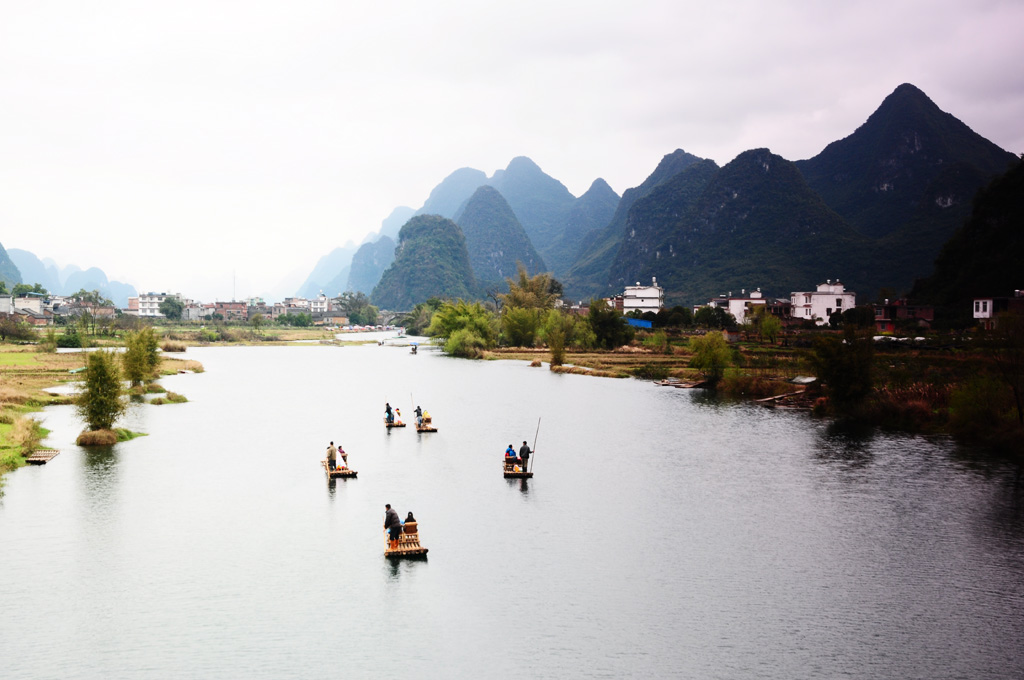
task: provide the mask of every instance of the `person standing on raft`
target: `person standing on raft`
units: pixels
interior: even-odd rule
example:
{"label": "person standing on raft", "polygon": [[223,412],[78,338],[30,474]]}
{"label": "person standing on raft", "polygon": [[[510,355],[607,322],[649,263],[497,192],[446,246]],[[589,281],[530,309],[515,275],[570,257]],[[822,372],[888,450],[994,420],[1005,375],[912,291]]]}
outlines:
{"label": "person standing on raft", "polygon": [[386,510],[384,522],[384,529],[389,532],[389,548],[394,549],[398,547],[399,538],[402,531],[402,524],[398,514],[391,506],[390,504],[386,504]]}
{"label": "person standing on raft", "polygon": [[526,441],[523,441],[523,444],[519,451],[519,457],[521,460],[521,468],[523,472],[528,472],[528,460],[531,454],[533,453],[530,449]]}
{"label": "person standing on raft", "polygon": [[326,453],[328,465],[329,470],[334,470],[336,467],[336,457],[337,451],[332,441],[331,441],[328,448]]}
{"label": "person standing on raft", "polygon": [[392,410],[389,403],[386,401],[385,415],[385,419],[387,423],[393,423],[393,415]]}
{"label": "person standing on raft", "polygon": [[418,426],[423,426],[423,413],[421,407],[417,405],[414,412],[416,416],[416,421]]}

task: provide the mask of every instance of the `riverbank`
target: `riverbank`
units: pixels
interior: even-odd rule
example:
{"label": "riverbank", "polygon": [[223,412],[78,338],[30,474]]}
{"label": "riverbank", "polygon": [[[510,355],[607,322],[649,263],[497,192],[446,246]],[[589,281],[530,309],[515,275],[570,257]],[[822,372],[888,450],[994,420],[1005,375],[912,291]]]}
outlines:
{"label": "riverbank", "polygon": [[[0,479],[3,474],[24,464],[24,456],[39,446],[47,433],[39,428],[35,434],[42,435],[34,442],[35,435],[26,434],[26,428],[32,429],[32,425],[23,421],[34,421],[29,414],[40,411],[47,406],[74,403],[70,385],[78,381],[85,366],[86,352],[45,352],[37,345],[21,345],[5,343],[0,345]],[[162,354],[158,370],[161,375],[172,375],[183,371],[200,372],[204,369],[200,362]]]}
{"label": "riverbank", "polygon": [[[794,380],[802,376],[817,376],[820,367],[813,348],[814,338],[836,335],[819,332],[789,334],[783,344],[742,341],[730,343],[721,378],[713,388],[723,398],[753,401],[762,405],[801,408],[848,423],[878,427],[897,432],[953,435],[961,441],[980,444],[998,453],[1024,457],[1024,429],[1016,419],[1011,389],[993,359],[968,342],[941,338],[912,341],[889,339],[872,341],[867,362],[862,368],[868,387],[855,403],[839,403],[830,389],[817,380]],[[691,364],[693,360],[688,334],[674,334],[654,349],[644,345],[650,336],[639,336],[632,345],[609,351],[567,349],[563,366],[550,367],[553,371],[614,378],[629,377],[686,384],[701,383],[705,375]],[[550,360],[550,351],[542,348],[498,348],[485,352],[483,358],[525,360],[538,367]]]}

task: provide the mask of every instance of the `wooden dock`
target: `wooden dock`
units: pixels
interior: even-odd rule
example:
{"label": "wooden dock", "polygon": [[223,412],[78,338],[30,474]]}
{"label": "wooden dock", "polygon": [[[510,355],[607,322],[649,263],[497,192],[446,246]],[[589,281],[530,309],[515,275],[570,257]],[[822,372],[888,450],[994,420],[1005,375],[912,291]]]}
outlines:
{"label": "wooden dock", "polygon": [[329,479],[346,478],[355,478],[359,474],[355,471],[348,468],[337,467],[332,470],[329,468],[327,460],[325,458],[321,463]]}
{"label": "wooden dock", "polygon": [[40,465],[45,464],[51,460],[61,452],[55,449],[37,449],[24,459],[27,464]]}

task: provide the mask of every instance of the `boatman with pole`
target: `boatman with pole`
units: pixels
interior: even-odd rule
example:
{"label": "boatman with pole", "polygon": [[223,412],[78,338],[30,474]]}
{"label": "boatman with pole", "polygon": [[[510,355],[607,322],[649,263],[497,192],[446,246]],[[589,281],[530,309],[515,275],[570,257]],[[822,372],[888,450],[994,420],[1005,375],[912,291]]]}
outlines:
{"label": "boatman with pole", "polygon": [[399,538],[402,531],[402,523],[397,512],[392,508],[390,504],[386,504],[386,512],[384,520],[384,529],[389,532],[389,549],[396,549],[398,546]]}
{"label": "boatman with pole", "polygon": [[337,451],[332,440],[328,447],[326,452],[328,465],[329,470],[334,470],[336,467],[336,457]]}
{"label": "boatman with pole", "polygon": [[522,446],[519,451],[519,457],[521,460],[521,468],[523,472],[528,472],[528,460],[532,452],[526,441],[524,439]]}

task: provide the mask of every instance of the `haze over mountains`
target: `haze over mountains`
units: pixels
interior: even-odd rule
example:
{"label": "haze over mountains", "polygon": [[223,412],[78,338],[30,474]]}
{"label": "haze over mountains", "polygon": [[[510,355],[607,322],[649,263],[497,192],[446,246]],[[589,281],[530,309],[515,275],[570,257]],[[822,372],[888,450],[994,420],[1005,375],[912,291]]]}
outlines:
{"label": "haze over mountains", "polygon": [[[580,198],[527,157],[517,157],[491,176],[476,168],[458,168],[436,185],[420,208],[398,207],[361,243],[349,242],[321,256],[295,294],[305,297],[359,290],[385,306],[415,304],[433,295],[482,297],[511,275],[520,261],[530,272],[550,271],[563,283],[567,298],[579,300],[621,293],[624,286],[656,276],[670,303],[698,303],[722,293],[760,287],[767,295],[781,297],[829,279],[840,279],[865,300],[874,299],[882,288],[894,293],[908,292],[916,279],[928,276],[942,247],[969,217],[974,194],[1019,159],[977,134],[950,113],[943,112],[919,89],[906,83],[897,87],[857,129],[806,160],[790,161],[762,148],[745,151],[723,166],[678,149],[667,154],[644,181],[619,195],[599,177]],[[62,268],[27,251],[0,251],[0,278],[41,284],[58,294],[95,289],[122,305],[135,288],[111,280],[99,269]]]}
{"label": "haze over mountains", "polygon": [[[94,267],[84,270],[76,265],[59,266],[51,259],[40,260],[36,255],[26,250],[14,249],[4,252],[0,245],[0,278],[6,281],[9,288],[12,283],[40,284],[51,293],[59,295],[70,295],[82,290],[91,291],[95,290],[118,306],[127,306],[127,298],[138,294],[136,289],[130,284],[109,280],[104,271]],[[16,280],[12,280],[12,273],[10,267],[15,267]]]}
{"label": "haze over mountains", "polygon": [[[915,279],[928,275],[941,248],[967,217],[976,191],[1016,162],[1017,156],[999,148],[938,107],[918,88],[905,83],[890,94],[859,128],[810,159],[793,162],[760,148],[747,151],[723,167],[679,149],[665,156],[644,182],[624,192],[621,199],[600,178],[578,199],[526,157],[517,157],[491,177],[473,168],[458,169],[437,185],[416,215],[434,214],[454,219],[463,229],[471,265],[459,278],[480,283],[505,272],[511,259],[522,261],[531,270],[541,262],[563,282],[568,298],[583,299],[620,293],[624,285],[657,276],[670,302],[697,303],[726,292],[759,287],[767,294],[781,297],[837,277],[868,301],[882,289],[907,292]],[[400,296],[392,275],[387,296],[373,295],[377,300],[421,302],[419,295]],[[522,243],[515,222],[525,231],[532,250]],[[416,251],[411,240],[398,248]],[[451,291],[438,289],[431,294],[452,295]],[[358,284],[368,285],[373,276],[365,276]],[[437,266],[463,266],[447,261]],[[484,185],[494,190],[477,193]]]}

